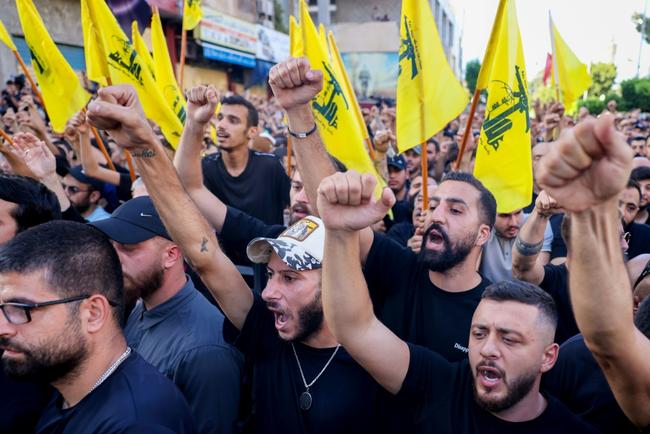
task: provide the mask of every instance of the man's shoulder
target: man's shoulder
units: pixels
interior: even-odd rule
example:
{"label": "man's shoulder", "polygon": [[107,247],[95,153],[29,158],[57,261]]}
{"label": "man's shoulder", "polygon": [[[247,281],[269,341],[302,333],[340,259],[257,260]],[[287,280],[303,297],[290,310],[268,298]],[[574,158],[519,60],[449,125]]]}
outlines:
{"label": "man's shoulder", "polygon": [[572,412],[559,400],[552,395],[546,394],[546,398],[548,403],[547,407],[539,418],[544,420],[551,426],[561,428],[556,431],[560,433],[576,433],[595,434],[598,432],[590,425],[585,422],[578,416]]}

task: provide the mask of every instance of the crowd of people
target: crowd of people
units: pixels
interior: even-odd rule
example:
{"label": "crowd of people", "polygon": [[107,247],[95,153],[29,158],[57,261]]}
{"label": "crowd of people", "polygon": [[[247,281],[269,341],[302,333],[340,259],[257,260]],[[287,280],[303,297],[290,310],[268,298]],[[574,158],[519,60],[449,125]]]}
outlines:
{"label": "crowd of people", "polygon": [[[100,89],[86,109],[72,118],[63,134],[53,133],[42,105],[21,75],[8,80],[2,93],[0,126],[6,135],[0,147],[0,349],[2,353],[0,432],[75,433],[382,433],[635,433],[650,426],[650,169],[650,118],[639,110],[619,113],[613,100],[597,119],[583,108],[573,117],[559,104],[534,104],[531,114],[531,145],[534,192],[528,206],[498,214],[495,197],[472,173],[485,107],[480,106],[474,120],[463,113],[423,145],[398,154],[395,131],[396,108],[385,102],[362,109],[377,169],[388,185],[377,198],[375,175],[349,170],[327,152],[316,129],[310,101],[323,87],[323,76],[304,59],[289,59],[269,71],[270,99],[224,93],[207,84],[186,90],[187,115],[180,143],[175,150],[146,118],[133,87],[113,86]],[[470,128],[464,153],[459,151],[465,128]],[[422,174],[422,157],[428,160],[428,173]]]}

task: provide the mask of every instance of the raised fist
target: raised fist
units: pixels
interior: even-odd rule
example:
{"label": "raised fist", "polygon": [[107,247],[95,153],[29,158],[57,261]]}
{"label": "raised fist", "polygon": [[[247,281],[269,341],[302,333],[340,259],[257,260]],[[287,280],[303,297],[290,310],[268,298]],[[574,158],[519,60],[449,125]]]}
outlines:
{"label": "raised fist", "polygon": [[395,202],[395,197],[391,189],[385,188],[379,200],[375,199],[373,195],[377,181],[372,174],[360,174],[353,170],[343,173],[336,173],[322,180],[318,190],[317,208],[326,228],[331,230],[356,231],[370,226],[383,218]]}
{"label": "raised fist", "polygon": [[538,182],[550,196],[556,200],[559,207],[571,212],[579,212],[614,198],[625,188],[632,168],[632,151],[621,134],[616,132],[614,126],[614,117],[610,114],[605,114],[597,119],[587,119],[573,128],[565,130],[558,140],[551,144],[549,153],[543,157],[539,164]]}
{"label": "raised fist", "polygon": [[215,110],[219,102],[219,95],[216,89],[212,86],[199,85],[192,88],[187,91],[187,121],[197,123],[204,126],[207,125],[215,114]]}
{"label": "raised fist", "polygon": [[548,217],[554,214],[563,213],[564,211],[558,204],[556,200],[550,196],[548,194],[546,191],[541,191],[536,199],[535,204],[535,208],[538,214],[543,216]]}
{"label": "raised fist", "polygon": [[322,90],[323,84],[323,73],[319,70],[312,70],[308,59],[304,57],[298,58],[291,58],[290,58],[272,67],[269,73],[269,83],[276,98],[278,103],[286,112],[296,107],[307,104]]}

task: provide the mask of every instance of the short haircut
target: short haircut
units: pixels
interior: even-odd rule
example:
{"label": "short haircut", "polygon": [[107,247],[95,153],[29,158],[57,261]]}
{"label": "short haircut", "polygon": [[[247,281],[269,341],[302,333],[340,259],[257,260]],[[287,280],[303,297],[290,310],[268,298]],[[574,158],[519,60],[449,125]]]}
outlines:
{"label": "short haircut", "polygon": [[453,171],[446,174],[442,179],[441,184],[447,181],[454,181],[467,183],[476,189],[479,193],[479,216],[482,223],[487,225],[491,228],[493,227],[495,222],[497,205],[496,200],[491,192],[475,177],[471,174],[464,172],[459,172]]}
{"label": "short haircut", "polygon": [[247,127],[257,127],[259,123],[259,117],[258,112],[254,105],[249,101],[243,97],[239,95],[234,95],[226,97],[221,100],[222,105],[241,105],[247,108]]}
{"label": "short haircut", "polygon": [[636,314],[634,320],[636,327],[650,340],[650,297],[646,297],[643,301],[639,306]]}
{"label": "short haircut", "polygon": [[647,138],[647,137],[639,135],[632,137],[629,139],[629,143],[630,143],[634,141],[641,141],[641,140],[645,142]]}
{"label": "short haircut", "polygon": [[640,181],[650,180],[650,167],[645,166],[641,166],[634,169],[633,169],[631,173],[630,178],[638,183]]}
{"label": "short haircut", "polygon": [[555,303],[552,297],[536,285],[521,281],[502,281],[502,282],[491,284],[484,291],[481,298],[483,300],[490,300],[500,302],[513,301],[537,307],[543,319],[547,320],[550,323],[555,331],[558,321],[558,315]]}
{"label": "short haircut", "polygon": [[43,271],[45,280],[61,298],[85,294],[100,294],[118,305],[111,308],[117,325],[122,324],[123,308],[123,278],[121,265],[116,252],[107,237],[94,227],[85,224],[61,220],[45,223],[20,233],[0,249],[0,273],[29,273]]}
{"label": "short haircut", "polygon": [[61,219],[61,209],[56,195],[40,182],[27,177],[1,174],[0,177],[0,199],[17,205],[15,209],[11,212],[11,217],[15,220],[17,227],[17,234],[30,228],[49,221]]}
{"label": "short haircut", "polygon": [[434,146],[436,153],[439,152],[440,148],[439,142],[434,138],[433,137],[429,139],[428,139],[426,143],[428,147],[429,142],[430,144],[431,142]]}
{"label": "short haircut", "polygon": [[631,178],[628,181],[626,188],[627,189],[636,189],[639,194],[639,198],[641,199],[643,195],[642,194],[640,186],[638,182]]}

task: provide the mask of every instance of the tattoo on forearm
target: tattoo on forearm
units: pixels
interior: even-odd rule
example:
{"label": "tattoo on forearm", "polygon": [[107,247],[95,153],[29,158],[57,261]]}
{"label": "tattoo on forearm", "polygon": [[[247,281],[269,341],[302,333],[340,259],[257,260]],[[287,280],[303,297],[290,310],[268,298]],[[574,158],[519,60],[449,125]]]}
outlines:
{"label": "tattoo on forearm", "polygon": [[140,154],[132,153],[130,154],[134,157],[141,158],[146,158],[153,157],[157,154],[156,153],[154,150],[150,149],[144,149]]}
{"label": "tattoo on forearm", "polygon": [[207,244],[208,243],[208,239],[204,237],[201,242],[201,245],[200,252],[206,252],[208,251]]}

